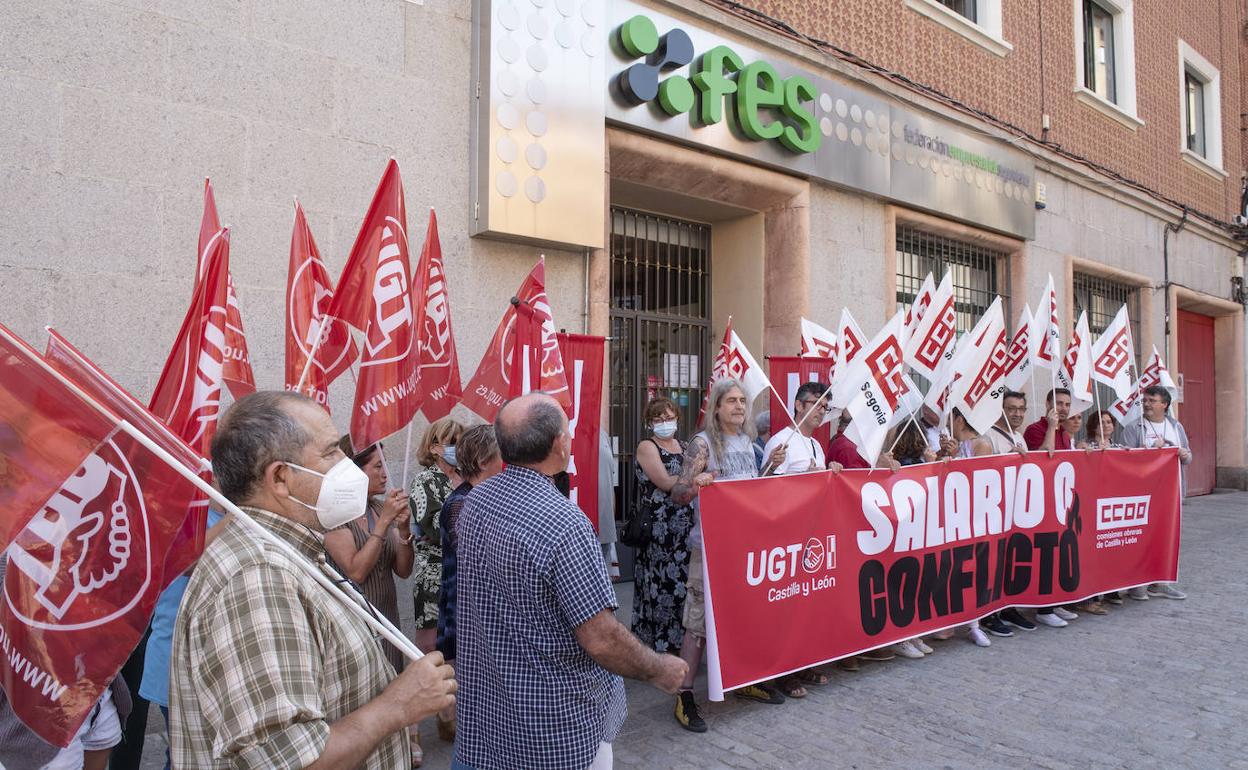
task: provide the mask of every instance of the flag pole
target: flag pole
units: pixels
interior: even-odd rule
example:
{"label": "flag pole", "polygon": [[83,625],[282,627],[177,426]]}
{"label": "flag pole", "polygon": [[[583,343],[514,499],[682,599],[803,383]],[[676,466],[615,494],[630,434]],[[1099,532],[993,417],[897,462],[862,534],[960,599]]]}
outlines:
{"label": "flag pole", "polygon": [[295,389],[296,392],[302,392],[303,385],[309,373],[317,352],[323,339],[327,336],[325,317],[322,315],[322,321],[318,328],[318,334],[307,357],[306,362]]}
{"label": "flag pole", "polygon": [[[55,378],[98,413],[116,422],[118,428],[132,437],[187,480],[199,490],[248,527],[290,557],[321,585],[337,596],[345,606],[412,660],[419,660],[423,655],[411,640],[379,613],[376,617],[365,608],[367,600],[353,589],[351,595],[317,569],[291,546],[260,525],[196,473],[175,458],[143,432],[124,419],[120,419],[110,410],[100,404],[70,379],[53,367],[37,352],[30,348],[30,358],[46,372]],[[29,345],[19,339],[20,345],[29,349]]]}
{"label": "flag pole", "polygon": [[413,430],[412,430],[414,419],[407,424],[405,447],[403,466],[402,488],[406,493],[410,459],[412,436]]}
{"label": "flag pole", "polygon": [[920,432],[924,431],[915,418],[915,413],[911,412],[907,420],[903,422],[892,444],[886,452],[886,454],[892,455],[893,450],[900,440],[901,435],[904,431],[907,422],[913,422],[920,431]]}
{"label": "flag pole", "polygon": [[[786,451],[788,445],[795,435],[800,434],[800,427],[806,420],[814,410],[809,409],[800,422],[795,421],[792,415],[786,409],[786,413],[794,427],[793,433],[788,436],[782,446]],[[768,386],[775,395],[780,403],[784,404],[784,401],[775,390],[768,377]],[[834,385],[830,384],[820,397],[820,401],[828,397]],[[769,462],[763,469],[760,475],[765,476],[773,468]]]}

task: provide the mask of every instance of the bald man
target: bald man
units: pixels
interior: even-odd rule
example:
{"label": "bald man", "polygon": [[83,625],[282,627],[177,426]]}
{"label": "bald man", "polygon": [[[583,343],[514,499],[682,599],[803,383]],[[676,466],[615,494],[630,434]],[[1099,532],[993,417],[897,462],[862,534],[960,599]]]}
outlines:
{"label": "bald man", "polygon": [[473,489],[456,523],[458,542],[458,730],[453,768],[476,770],[539,768],[578,770],[612,767],[611,745],[626,716],[626,700],[621,675],[646,681],[668,693],[676,693],[687,669],[681,658],[653,653],[614,618],[617,603],[595,534],[585,514],[558,491],[550,478],[567,469],[572,445],[567,418],[554,398],[535,392],[505,403],[495,421],[495,435],[506,469]]}

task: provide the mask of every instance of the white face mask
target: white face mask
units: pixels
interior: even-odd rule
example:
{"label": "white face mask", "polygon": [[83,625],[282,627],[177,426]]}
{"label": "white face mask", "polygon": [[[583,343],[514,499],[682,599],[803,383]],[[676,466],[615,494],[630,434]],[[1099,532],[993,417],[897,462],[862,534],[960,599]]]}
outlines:
{"label": "white face mask", "polygon": [[345,457],[324,474],[287,461],[290,467],[318,476],[323,479],[315,507],[291,496],[296,503],[316,512],[319,523],[327,531],[340,527],[362,515],[366,508],[370,483],[369,478],[350,458]]}
{"label": "white face mask", "polygon": [[655,435],[660,438],[667,439],[675,435],[677,428],[677,422],[674,420],[654,423],[652,429]]}

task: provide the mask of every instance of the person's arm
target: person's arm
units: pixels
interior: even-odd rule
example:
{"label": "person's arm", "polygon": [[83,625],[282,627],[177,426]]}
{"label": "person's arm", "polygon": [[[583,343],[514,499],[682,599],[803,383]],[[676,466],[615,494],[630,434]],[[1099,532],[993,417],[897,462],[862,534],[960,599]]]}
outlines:
{"label": "person's arm", "polygon": [[659,654],[644,645],[616,619],[612,609],[605,608],[575,628],[575,636],[581,647],[602,667],[621,676],[646,682],[669,694],[673,694],[678,691],[687,671],[687,663],[682,659],[673,655]]}
{"label": "person's arm", "polygon": [[392,570],[395,575],[402,579],[410,577],[414,563],[413,535],[410,526],[410,508],[403,490],[395,488],[388,493],[383,506],[394,513],[393,526],[386,530],[395,554]]}
{"label": "person's arm", "polygon": [[990,440],[981,435],[975,438],[972,442],[972,457],[978,457],[989,456],[995,454],[992,444]]}
{"label": "person's arm", "polygon": [[346,576],[357,583],[362,583],[376,565],[384,545],[387,529],[394,517],[385,518],[383,506],[383,515],[379,516],[373,532],[369,534],[363,546],[357,549],[353,535],[348,524],[325,533],[324,541],[326,551]]}
{"label": "person's arm", "polygon": [[636,458],[638,464],[657,489],[668,493],[677,482],[678,477],[669,475],[662,461],[658,450],[654,442],[645,439],[638,446],[636,450]]}
{"label": "person's arm", "polygon": [[1180,422],[1174,419],[1173,423],[1176,429],[1176,433],[1179,440],[1179,457],[1182,464],[1186,465],[1192,462],[1193,456],[1190,448],[1189,441],[1184,428]]}
{"label": "person's arm", "polygon": [[695,438],[689,444],[686,449],[680,476],[670,490],[669,495],[673,502],[679,505],[687,505],[697,496],[698,490],[712,481],[711,474],[704,472],[706,468],[709,454],[709,446],[700,438]]}
{"label": "person's arm", "polygon": [[204,718],[212,725],[220,757],[233,767],[248,770],[278,767],[331,768],[358,767],[386,737],[453,703],[456,688],[453,671],[436,652],[414,663],[364,706],[332,723],[320,716],[326,712],[319,683],[339,673],[325,670],[322,651],[316,645],[317,634],[299,594],[299,585],[289,570],[270,564],[247,566],[231,578],[206,611],[192,621],[188,660],[181,661],[195,671],[195,688],[203,706]]}

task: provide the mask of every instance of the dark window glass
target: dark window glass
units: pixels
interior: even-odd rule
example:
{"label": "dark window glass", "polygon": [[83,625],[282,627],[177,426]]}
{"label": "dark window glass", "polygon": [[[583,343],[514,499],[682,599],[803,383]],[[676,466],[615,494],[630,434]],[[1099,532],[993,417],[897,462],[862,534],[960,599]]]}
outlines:
{"label": "dark window glass", "polygon": [[973,22],[978,22],[977,13],[977,0],[938,0],[939,3],[944,6]]}
{"label": "dark window glass", "polygon": [[1117,103],[1116,92],[1116,73],[1115,44],[1112,14],[1094,0],[1084,0],[1083,8],[1084,36],[1085,87],[1110,102]]}
{"label": "dark window glass", "polygon": [[1185,70],[1185,144],[1189,150],[1201,156],[1206,158],[1205,96],[1205,83],[1190,70]]}

